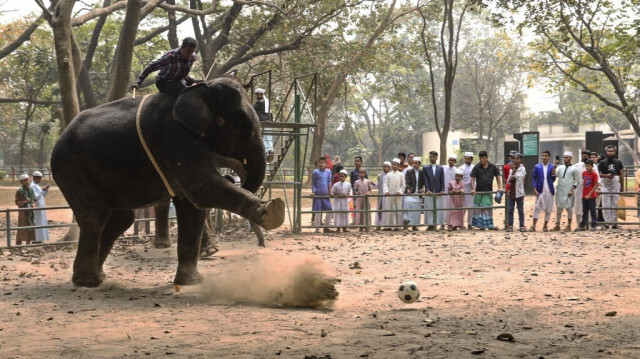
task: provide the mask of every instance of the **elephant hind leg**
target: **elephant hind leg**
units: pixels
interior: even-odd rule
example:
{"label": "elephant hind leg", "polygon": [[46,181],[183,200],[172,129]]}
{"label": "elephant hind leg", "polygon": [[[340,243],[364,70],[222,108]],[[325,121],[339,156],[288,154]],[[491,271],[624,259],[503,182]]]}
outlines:
{"label": "elephant hind leg", "polygon": [[111,250],[116,239],[128,228],[134,223],[135,217],[134,211],[130,210],[124,211],[115,211],[111,213],[102,232],[100,240],[98,267],[99,270],[102,274],[102,266]]}
{"label": "elephant hind leg", "polygon": [[99,257],[101,236],[109,215],[108,209],[104,208],[93,208],[85,207],[80,210],[74,210],[79,228],[79,235],[78,246],[73,268],[72,282],[77,286],[94,287],[100,285],[104,279],[104,275],[99,268]]}

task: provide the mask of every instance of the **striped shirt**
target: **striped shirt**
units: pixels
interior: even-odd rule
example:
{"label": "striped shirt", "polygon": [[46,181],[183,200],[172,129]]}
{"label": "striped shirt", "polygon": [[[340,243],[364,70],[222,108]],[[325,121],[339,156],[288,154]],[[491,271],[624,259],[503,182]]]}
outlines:
{"label": "striped shirt", "polygon": [[168,51],[160,58],[147,65],[138,79],[137,84],[141,84],[151,72],[158,70],[157,80],[169,80],[182,82],[183,84],[187,85],[193,82],[193,81],[188,75],[191,68],[196,59],[195,53],[185,60],[181,55],[179,47]]}

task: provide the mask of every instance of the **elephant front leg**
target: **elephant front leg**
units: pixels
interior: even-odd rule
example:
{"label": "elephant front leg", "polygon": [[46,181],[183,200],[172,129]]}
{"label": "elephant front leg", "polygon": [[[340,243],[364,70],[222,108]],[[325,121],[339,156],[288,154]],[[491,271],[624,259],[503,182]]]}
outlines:
{"label": "elephant front leg", "polygon": [[278,228],[284,222],[285,216],[284,210],[285,208],[284,202],[278,198],[265,202],[260,201],[260,199],[251,193],[243,189],[229,183],[222,176],[216,176],[214,184],[207,186],[201,186],[191,191],[186,191],[189,200],[199,208],[217,208],[227,210],[242,216],[258,224],[268,230]]}
{"label": "elephant front leg", "polygon": [[200,283],[203,278],[197,269],[201,239],[203,231],[206,211],[198,209],[189,202],[187,198],[176,198],[173,199],[176,210],[178,225],[178,244],[177,248],[178,254],[178,267],[176,275],[174,279],[174,283],[180,285],[187,285]]}

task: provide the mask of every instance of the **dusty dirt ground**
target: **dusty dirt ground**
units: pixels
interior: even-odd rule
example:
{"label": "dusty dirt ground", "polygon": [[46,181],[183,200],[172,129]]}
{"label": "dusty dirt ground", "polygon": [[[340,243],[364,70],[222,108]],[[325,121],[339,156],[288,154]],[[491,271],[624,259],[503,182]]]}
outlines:
{"label": "dusty dirt ground", "polygon": [[[171,282],[177,265],[175,245],[168,249],[155,249],[145,240],[119,240],[105,266],[107,281],[101,288],[74,288],[70,281],[75,248],[71,246],[0,250],[0,358],[117,358],[126,357],[229,358],[640,358],[640,247],[637,227],[613,231],[512,233],[475,231],[443,232],[388,232],[291,235],[286,228],[267,232],[267,248],[261,249],[243,225],[225,229],[219,237],[220,253],[199,262],[199,269],[207,278],[202,285],[175,288]],[[306,269],[340,278],[338,299],[319,308],[282,307],[268,299]],[[423,295],[417,303],[405,304],[396,299],[396,289],[403,280],[415,280]],[[497,340],[500,334],[510,334],[514,340]],[[531,202],[524,209],[532,214]],[[50,204],[56,202],[53,191]]]}

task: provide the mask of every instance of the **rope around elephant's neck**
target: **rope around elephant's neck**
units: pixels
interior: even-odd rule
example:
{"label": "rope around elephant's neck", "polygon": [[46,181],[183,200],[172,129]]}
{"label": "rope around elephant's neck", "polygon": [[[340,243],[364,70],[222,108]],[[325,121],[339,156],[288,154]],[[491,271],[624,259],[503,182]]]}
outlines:
{"label": "rope around elephant's neck", "polygon": [[147,93],[143,98],[140,103],[137,110],[136,117],[136,125],[138,136],[143,147],[148,157],[161,178],[167,190],[171,197],[175,197],[175,194],[160,168],[155,160],[155,159],[148,147],[142,133],[140,122],[142,109],[146,99],[151,95]]}

